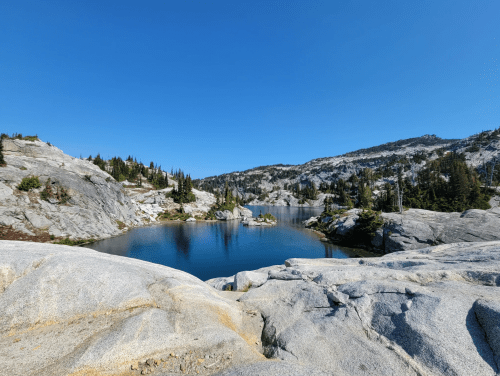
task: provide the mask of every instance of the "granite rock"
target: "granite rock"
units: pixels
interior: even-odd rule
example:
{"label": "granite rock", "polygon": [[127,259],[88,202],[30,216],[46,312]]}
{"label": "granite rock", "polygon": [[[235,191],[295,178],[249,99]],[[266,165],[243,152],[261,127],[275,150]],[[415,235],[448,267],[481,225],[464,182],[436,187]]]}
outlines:
{"label": "granite rock", "polygon": [[[110,375],[128,375],[132,367],[149,359],[169,359],[193,373],[211,374],[216,370],[266,360],[257,350],[263,323],[260,315],[246,313],[243,304],[223,297],[214,289],[189,274],[163,266],[128,258],[100,253],[89,249],[27,242],[0,241],[0,368],[2,374],[11,375]],[[206,357],[220,357],[218,366],[211,371],[195,360]]]}

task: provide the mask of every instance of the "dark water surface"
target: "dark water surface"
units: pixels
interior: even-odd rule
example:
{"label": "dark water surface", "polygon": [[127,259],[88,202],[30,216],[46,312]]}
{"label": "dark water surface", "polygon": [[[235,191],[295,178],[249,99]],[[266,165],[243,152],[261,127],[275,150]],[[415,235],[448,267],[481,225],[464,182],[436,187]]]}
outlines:
{"label": "dark water surface", "polygon": [[139,259],[164,265],[190,273],[203,280],[212,278],[229,276],[243,270],[252,270],[271,265],[282,264],[289,258],[345,258],[362,255],[362,251],[342,247],[319,241],[318,235],[304,228],[302,221],[321,213],[322,208],[247,206],[255,216],[269,212],[278,218],[278,225],[273,227],[244,227],[240,221],[194,222],[171,222],[159,225],[133,229],[121,236],[97,242],[86,246],[97,251]]}

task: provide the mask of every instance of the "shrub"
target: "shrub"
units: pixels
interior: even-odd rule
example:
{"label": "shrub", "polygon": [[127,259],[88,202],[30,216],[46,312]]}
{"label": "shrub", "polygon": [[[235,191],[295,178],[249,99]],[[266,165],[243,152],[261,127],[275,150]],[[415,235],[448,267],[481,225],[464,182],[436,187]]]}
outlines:
{"label": "shrub", "polygon": [[371,240],[375,235],[376,230],[382,226],[384,222],[382,218],[380,218],[379,213],[372,210],[363,210],[359,215],[353,235],[356,240],[360,240],[368,246]]}
{"label": "shrub", "polygon": [[41,186],[38,176],[30,176],[32,177],[27,177],[23,178],[21,182],[17,187],[20,190],[24,191],[28,191],[32,189],[40,188]]}
{"label": "shrub", "polygon": [[266,219],[270,221],[276,221],[276,217],[274,217],[271,213],[267,213],[263,215],[261,214],[259,214],[258,218]]}
{"label": "shrub", "polygon": [[50,198],[53,198],[57,200],[59,204],[64,204],[71,198],[63,187],[56,186],[55,193],[54,191],[50,181],[50,179],[48,179],[46,185],[44,189],[40,194],[40,197],[42,200],[49,201]]}

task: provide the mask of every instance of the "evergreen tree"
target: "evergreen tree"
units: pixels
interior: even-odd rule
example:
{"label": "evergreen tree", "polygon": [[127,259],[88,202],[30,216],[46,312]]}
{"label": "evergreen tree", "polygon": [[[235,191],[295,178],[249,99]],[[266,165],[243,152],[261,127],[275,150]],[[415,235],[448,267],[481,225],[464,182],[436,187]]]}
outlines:
{"label": "evergreen tree", "polygon": [[363,183],[360,184],[358,202],[360,208],[370,209],[372,205],[372,192],[369,186]]}

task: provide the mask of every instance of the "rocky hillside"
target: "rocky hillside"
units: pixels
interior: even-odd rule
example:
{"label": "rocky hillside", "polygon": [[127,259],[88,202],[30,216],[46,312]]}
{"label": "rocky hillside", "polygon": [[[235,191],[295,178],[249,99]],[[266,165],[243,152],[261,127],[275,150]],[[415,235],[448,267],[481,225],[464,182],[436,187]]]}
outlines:
{"label": "rocky hillside", "polygon": [[[302,165],[276,165],[259,167],[241,172],[235,172],[206,178],[193,182],[199,187],[205,190],[210,191],[223,188],[227,181],[229,186],[242,197],[251,201],[250,204],[259,205],[321,206],[326,196],[322,196],[317,199],[299,203],[292,193],[290,189],[299,183],[302,188],[311,186],[313,182],[318,189],[324,183],[329,184],[340,179],[346,180],[353,174],[359,174],[363,170],[367,168],[381,176],[375,185],[381,185],[385,182],[393,180],[399,168],[403,168],[405,177],[415,176],[427,163],[449,152],[464,153],[467,163],[475,168],[484,176],[490,177],[491,168],[495,166],[495,158],[499,159],[500,147],[500,130],[483,132],[461,140],[451,139],[442,139],[433,135],[427,135],[420,137],[396,141],[366,149],[362,149],[339,156],[315,159]],[[500,179],[500,162],[495,169],[497,181]]]}
{"label": "rocky hillside", "polygon": [[[121,233],[120,222],[127,226],[134,226],[142,223],[136,212],[136,206],[124,192],[122,185],[114,181],[110,176],[88,161],[70,157],[57,148],[40,141],[30,141],[3,139],[4,156],[7,166],[0,168],[0,224],[22,232],[29,236],[41,235],[47,233],[56,237],[69,237],[82,239],[108,237]],[[40,194],[47,185],[55,192],[62,189],[66,191],[69,198],[63,205],[58,199],[50,198],[46,201],[40,198]],[[38,176],[42,187],[25,192],[16,188],[24,177]]]}
{"label": "rocky hillside", "polygon": [[[56,147],[38,140],[3,139],[3,151],[6,167],[0,167],[0,224],[3,238],[11,238],[40,241],[49,241],[68,237],[72,239],[100,239],[120,234],[129,228],[159,221],[159,214],[169,210],[177,210],[181,206],[165,196],[173,187],[157,190],[144,179],[142,186],[137,188],[126,181],[121,183],[116,182],[113,177],[90,161],[69,156]],[[191,216],[205,215],[216,201],[213,194],[197,190],[192,190],[197,201],[184,205],[184,211]],[[37,176],[41,187],[24,191],[17,188],[23,179]],[[52,193],[43,199],[44,191]],[[171,180],[175,188],[176,182]]]}
{"label": "rocky hillside", "polygon": [[[488,210],[471,209],[460,213],[454,212],[450,213],[438,212],[419,209],[410,209],[401,213],[385,213],[377,214],[371,211],[371,217],[361,209],[353,209],[331,216],[325,216],[313,217],[304,222],[306,226],[322,232],[326,238],[336,243],[354,247],[362,247],[378,253],[388,253],[419,249],[435,245],[465,242],[500,241],[500,207],[494,207]],[[380,224],[374,225],[375,221],[377,216]],[[370,227],[372,225],[379,228]],[[365,217],[361,218],[364,213]]]}
{"label": "rocky hillside", "polygon": [[453,244],[395,253],[378,258],[356,259],[288,259],[285,264],[251,272],[241,272],[227,280],[240,292],[219,291],[209,284],[222,288],[225,284],[212,281],[208,284],[184,272],[139,260],[57,245],[0,241],[0,368],[2,374],[14,376],[28,375],[47,376],[59,375],[132,376],[144,375],[291,376],[363,376],[498,375],[500,364],[500,242]]}

